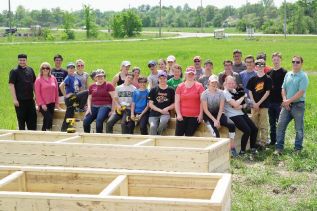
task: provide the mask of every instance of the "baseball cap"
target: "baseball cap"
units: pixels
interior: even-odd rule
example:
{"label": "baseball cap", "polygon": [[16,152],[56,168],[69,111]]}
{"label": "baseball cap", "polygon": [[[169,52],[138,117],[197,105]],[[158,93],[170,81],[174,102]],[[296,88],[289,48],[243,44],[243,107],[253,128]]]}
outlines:
{"label": "baseball cap", "polygon": [[159,70],[158,73],[158,77],[165,76],[163,77],[167,77],[167,73],[165,71],[161,70]]}
{"label": "baseball cap", "polygon": [[157,65],[156,61],[152,60],[151,59],[148,63],[148,67],[152,66],[156,66]]}
{"label": "baseball cap", "polygon": [[75,63],[71,62],[69,62],[66,67],[69,68],[71,67],[75,68]]}
{"label": "baseball cap", "polygon": [[204,63],[204,65],[210,64],[213,65],[213,62],[209,59],[207,59]]}
{"label": "baseball cap", "polygon": [[193,61],[197,60],[201,61],[201,57],[199,56],[195,56],[193,59]]}
{"label": "baseball cap", "polygon": [[169,56],[168,56],[166,60],[168,61],[166,62],[175,62],[176,60],[175,56],[171,55]]}
{"label": "baseball cap", "polygon": [[97,69],[95,72],[95,77],[100,76],[104,76],[105,75],[104,70],[100,69]]}
{"label": "baseball cap", "polygon": [[191,73],[196,74],[196,71],[194,67],[192,66],[190,66],[186,68],[186,74],[187,74]]}
{"label": "baseball cap", "polygon": [[126,66],[124,67],[128,66],[131,66],[131,62],[129,61],[122,61],[121,66]]}
{"label": "baseball cap", "polygon": [[215,75],[211,75],[208,80],[211,82],[218,82],[218,77]]}

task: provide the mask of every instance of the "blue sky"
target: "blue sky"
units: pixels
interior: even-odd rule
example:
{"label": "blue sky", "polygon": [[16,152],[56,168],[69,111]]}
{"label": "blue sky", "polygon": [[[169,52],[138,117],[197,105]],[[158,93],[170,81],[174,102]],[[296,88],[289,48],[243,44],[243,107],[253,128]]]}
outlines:
{"label": "blue sky", "polygon": [[[64,10],[77,10],[81,9],[83,4],[89,4],[94,8],[98,8],[103,11],[107,11],[112,10],[119,11],[125,8],[131,7],[135,7],[139,6],[143,4],[148,4],[152,6],[157,4],[158,6],[159,0],[117,0],[113,1],[103,0],[27,0],[11,0],[12,11],[19,5],[22,5],[29,10],[46,8],[48,9],[52,8],[59,7]],[[203,0],[203,6],[209,5],[213,5],[221,8],[230,5],[238,7],[247,2],[246,0]],[[200,0],[172,0],[168,1],[166,0],[162,0],[162,5],[167,6],[171,5],[175,6],[182,5],[188,3],[190,7],[195,8],[200,5]],[[8,0],[1,0],[0,11],[7,10],[8,8]],[[275,5],[279,6],[285,0],[274,0]],[[255,3],[260,0],[248,0],[251,3]],[[295,2],[295,0],[287,0],[287,2]]]}

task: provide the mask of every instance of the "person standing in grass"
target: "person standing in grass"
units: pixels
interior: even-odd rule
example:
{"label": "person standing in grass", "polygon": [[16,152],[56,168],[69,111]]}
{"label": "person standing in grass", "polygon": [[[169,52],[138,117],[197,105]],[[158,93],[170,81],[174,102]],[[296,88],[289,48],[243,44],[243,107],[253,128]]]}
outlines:
{"label": "person standing in grass", "polygon": [[238,49],[237,49],[233,51],[233,61],[234,59],[233,66],[233,71],[237,73],[239,73],[247,69],[247,68],[246,64],[242,61],[242,51]]}
{"label": "person standing in grass", "polygon": [[86,71],[85,73],[85,63],[82,59],[78,59],[77,61],[76,59],[76,68],[75,77],[79,79],[81,82],[82,86],[82,90],[87,90],[88,88],[88,81],[89,75]]}
{"label": "person standing in grass", "polygon": [[80,92],[81,90],[82,85],[80,80],[79,79],[75,77],[75,64],[71,62],[67,65],[68,76],[65,79],[60,85],[59,87],[63,94],[65,102],[66,107],[67,106],[65,115],[63,123],[61,129],[62,133],[66,131],[68,127],[68,123],[65,122],[69,118],[73,118],[74,116],[75,106],[74,108],[73,103],[71,99],[71,96]]}
{"label": "person standing in grass", "polygon": [[257,75],[249,80],[247,87],[248,91],[249,89],[249,94],[250,98],[253,103],[251,111],[252,115],[252,119],[256,126],[259,130],[258,139],[259,143],[258,143],[258,149],[263,149],[267,143],[268,137],[268,114],[269,98],[270,92],[272,88],[272,80],[264,71],[266,65],[264,59],[256,60],[255,64],[257,68]]}
{"label": "person standing in grass", "polygon": [[230,60],[225,60],[223,63],[224,67],[224,71],[219,74],[219,84],[218,84],[220,89],[221,89],[225,88],[223,86],[225,79],[227,76],[231,76],[235,78],[237,86],[240,88],[242,88],[243,87],[240,75],[236,72],[233,71],[233,62]]}
{"label": "person standing in grass", "polygon": [[167,76],[166,72],[162,71],[159,71],[158,74],[159,81],[159,85],[158,86],[151,89],[149,95],[149,102],[150,112],[149,116],[150,130],[150,135],[161,135],[163,131],[167,128],[168,122],[170,118],[170,114],[169,112],[174,109],[175,93],[175,91],[167,85]]}
{"label": "person standing in grass", "polygon": [[96,82],[89,86],[89,93],[87,103],[87,110],[83,121],[84,133],[90,133],[91,125],[94,120],[96,120],[96,133],[103,133],[103,124],[107,117],[109,116],[112,109],[112,102],[115,96],[115,90],[112,84],[106,82],[104,70],[98,68],[95,72],[95,76],[94,78]]}
{"label": "person standing in grass", "polygon": [[246,67],[247,67],[245,71],[240,72],[240,75],[244,91],[248,94],[248,91],[247,86],[248,82],[252,77],[256,76],[255,66],[254,61],[255,63],[254,57],[252,55],[248,55],[245,59]]}
{"label": "person standing in grass", "polygon": [[[261,52],[257,54],[256,60],[263,59],[266,64],[266,53],[265,52]],[[264,73],[267,74],[272,68],[271,67],[266,65],[264,68]]]}
{"label": "person standing in grass", "polygon": [[204,89],[207,89],[208,88],[208,84],[209,78],[212,74],[213,70],[213,62],[209,59],[207,59],[204,64],[204,74],[198,79],[198,83],[199,82],[203,85]]}
{"label": "person standing in grass", "polygon": [[133,85],[138,89],[139,87],[139,83],[138,81],[140,80],[138,80],[140,76],[141,70],[139,67],[134,67],[132,70],[133,77],[132,84]]}
{"label": "person standing in grass", "polygon": [[119,73],[118,73],[113,77],[112,84],[115,87],[121,85],[124,83],[126,76],[128,73],[131,66],[131,62],[129,61],[123,61],[121,64],[121,68]]}
{"label": "person standing in grass", "polygon": [[35,89],[36,103],[38,107],[39,110],[43,116],[42,132],[43,131],[52,130],[53,117],[54,113],[54,109],[57,108],[59,109],[59,94],[58,90],[59,90],[58,84],[56,78],[52,75],[51,74],[51,67],[49,63],[45,62],[40,65],[40,76],[36,79],[35,84]]}
{"label": "person standing in grass", "polygon": [[200,95],[205,90],[201,83],[195,81],[195,67],[191,66],[186,69],[186,79],[183,83],[179,84],[176,90],[175,101],[176,119],[177,119],[176,123],[176,127],[175,136],[193,136],[203,118],[203,110],[200,99]]}
{"label": "person standing in grass", "polygon": [[225,80],[224,87],[225,104],[224,107],[225,115],[231,119],[234,123],[235,125],[243,134],[241,138],[241,148],[240,155],[244,155],[246,152],[246,148],[249,138],[250,140],[250,145],[252,155],[257,153],[256,146],[256,141],[257,137],[258,129],[250,118],[241,110],[244,108],[245,104],[241,104],[245,101],[245,96],[243,96],[238,99],[234,99],[233,96],[234,91],[235,93],[236,83],[235,78],[231,76],[227,76]]}
{"label": "person standing in grass", "polygon": [[169,87],[174,89],[175,91],[177,87],[177,86],[184,81],[183,80],[181,77],[182,73],[182,69],[180,65],[176,64],[174,64],[173,67],[173,74],[174,74],[172,78],[167,81],[167,83]]}
{"label": "person standing in grass", "polygon": [[132,85],[133,75],[132,73],[128,73],[123,84],[120,85],[115,88],[116,93],[116,97],[114,99],[113,107],[117,108],[115,110],[109,118],[107,122],[106,128],[106,132],[109,133],[113,133],[113,128],[117,121],[118,122],[121,118],[121,124],[122,134],[133,134],[134,127],[134,123],[131,119],[131,108],[133,92],[137,89]]}
{"label": "person standing in grass", "polygon": [[195,69],[196,73],[195,79],[196,79],[197,82],[198,80],[204,73],[204,69],[202,67],[201,61],[201,57],[199,56],[195,56],[193,59]]}
{"label": "person standing in grass", "polygon": [[231,150],[232,156],[236,157],[238,155],[236,149],[234,140],[235,134],[235,126],[233,122],[224,114],[224,110],[225,98],[222,90],[218,89],[218,77],[215,75],[210,75],[209,80],[208,89],[202,93],[201,98],[204,114],[204,120],[206,124],[208,129],[211,131],[211,135],[214,137],[220,138],[219,128],[222,126],[227,127],[229,131],[229,137],[231,141]]}
{"label": "person standing in grass", "polygon": [[[58,54],[57,53],[54,57],[54,62],[55,66],[56,67],[52,68],[51,73],[56,79],[58,83],[58,87],[62,83],[68,74],[68,72],[64,69],[62,67],[63,58],[62,55]],[[59,102],[64,102],[64,97],[59,87]]]}
{"label": "person standing in grass", "polygon": [[131,118],[134,124],[137,122],[139,123],[141,135],[148,135],[148,128],[147,128],[149,116],[149,109],[148,100],[149,92],[147,88],[146,89],[147,84],[147,80],[145,77],[141,77],[138,79],[139,83],[139,88],[133,92],[132,102],[131,107]]}
{"label": "person standing in grass", "polygon": [[25,124],[28,130],[36,130],[37,124],[36,125],[37,117],[33,93],[34,89],[34,84],[36,77],[34,71],[31,67],[27,66],[27,54],[18,54],[18,66],[10,71],[9,78],[9,86],[18,121],[19,130],[25,130]]}
{"label": "person standing in grass", "polygon": [[175,63],[176,65],[176,60],[175,56],[171,55],[169,55],[166,60],[167,62],[167,72],[168,78],[167,78],[168,80],[172,78],[173,78],[174,74],[173,70],[174,70],[173,66],[174,66]]}
{"label": "person standing in grass", "polygon": [[158,74],[157,65],[156,61],[152,60],[148,62],[148,68],[149,68],[151,72],[147,79],[149,84],[149,89],[150,89],[154,88],[158,86]]}
{"label": "person standing in grass", "polygon": [[278,52],[272,54],[272,61],[274,66],[267,74],[271,77],[272,81],[272,90],[270,93],[270,100],[268,112],[269,116],[270,128],[270,145],[275,146],[276,142],[276,127],[278,120],[280,114],[282,101],[283,101],[281,93],[282,89],[282,85],[286,74],[287,72],[281,65],[282,55]]}
{"label": "person standing in grass", "polygon": [[294,149],[296,154],[300,153],[303,147],[304,131],[304,115],[305,109],[306,91],[308,87],[309,80],[307,74],[302,70],[303,64],[303,58],[300,56],[293,56],[292,61],[292,71],[288,72],[285,76],[284,81],[282,87],[282,98],[283,100],[282,105],[282,109],[280,114],[278,123],[277,128],[277,138],[276,149],[275,154],[281,154],[284,148],[285,134],[288,125],[292,119],[294,119],[296,132]]}

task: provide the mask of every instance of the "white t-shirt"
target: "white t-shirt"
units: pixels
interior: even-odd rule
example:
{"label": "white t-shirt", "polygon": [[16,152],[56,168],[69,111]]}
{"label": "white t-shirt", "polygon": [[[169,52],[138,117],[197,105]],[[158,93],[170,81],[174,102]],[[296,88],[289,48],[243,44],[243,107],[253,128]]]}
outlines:
{"label": "white t-shirt", "polygon": [[224,107],[225,115],[230,118],[231,117],[242,115],[244,115],[244,114],[241,109],[236,109],[231,106],[229,102],[232,100],[235,100],[232,98],[232,94],[229,91],[225,89],[223,92],[224,94],[225,99],[225,103]]}
{"label": "white t-shirt", "polygon": [[122,106],[127,106],[129,109],[132,103],[132,99],[133,93],[136,89],[136,87],[131,84],[127,86],[124,84],[121,85],[116,87],[116,91],[119,99],[119,104]]}

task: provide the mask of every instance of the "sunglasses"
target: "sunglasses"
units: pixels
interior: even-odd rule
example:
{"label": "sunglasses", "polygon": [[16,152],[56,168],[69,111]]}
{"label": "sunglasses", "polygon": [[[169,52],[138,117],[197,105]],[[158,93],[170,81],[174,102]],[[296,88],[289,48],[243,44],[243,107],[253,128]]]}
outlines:
{"label": "sunglasses", "polygon": [[50,68],[48,67],[42,67],[42,70],[50,70]]}
{"label": "sunglasses", "polygon": [[84,67],[84,65],[80,64],[78,65],[76,66],[78,67]]}
{"label": "sunglasses", "polygon": [[137,83],[147,83],[147,81],[140,81]]}
{"label": "sunglasses", "polygon": [[265,64],[263,63],[256,63],[255,65],[258,67],[265,67]]}
{"label": "sunglasses", "polygon": [[195,63],[200,63],[200,60],[194,60]]}
{"label": "sunglasses", "polygon": [[302,62],[298,61],[292,61],[292,64],[300,64]]}

